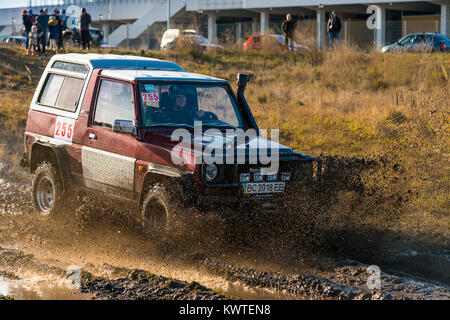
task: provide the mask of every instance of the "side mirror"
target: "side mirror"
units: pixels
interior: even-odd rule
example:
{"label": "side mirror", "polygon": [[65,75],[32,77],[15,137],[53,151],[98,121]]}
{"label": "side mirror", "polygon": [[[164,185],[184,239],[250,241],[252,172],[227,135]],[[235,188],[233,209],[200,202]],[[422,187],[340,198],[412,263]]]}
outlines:
{"label": "side mirror", "polygon": [[137,131],[133,121],[129,120],[114,120],[113,128],[113,132],[125,133],[135,135],[137,134]]}

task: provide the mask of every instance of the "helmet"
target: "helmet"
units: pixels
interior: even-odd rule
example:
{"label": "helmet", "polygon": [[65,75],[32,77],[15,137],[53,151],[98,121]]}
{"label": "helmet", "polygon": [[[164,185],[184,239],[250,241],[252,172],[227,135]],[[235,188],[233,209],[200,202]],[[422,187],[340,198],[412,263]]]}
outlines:
{"label": "helmet", "polygon": [[28,15],[28,11],[25,9],[23,10],[22,11],[22,15]]}

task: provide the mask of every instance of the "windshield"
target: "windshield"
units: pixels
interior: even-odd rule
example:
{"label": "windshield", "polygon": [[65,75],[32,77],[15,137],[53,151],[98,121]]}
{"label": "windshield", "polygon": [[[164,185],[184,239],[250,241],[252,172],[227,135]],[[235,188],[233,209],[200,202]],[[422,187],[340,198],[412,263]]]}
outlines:
{"label": "windshield", "polygon": [[142,124],[144,128],[159,126],[193,126],[194,121],[202,121],[202,125],[208,127],[221,127],[244,128],[244,124],[234,99],[228,92],[226,86],[222,85],[187,84],[155,83],[140,81],[139,84],[141,114],[142,118]]}

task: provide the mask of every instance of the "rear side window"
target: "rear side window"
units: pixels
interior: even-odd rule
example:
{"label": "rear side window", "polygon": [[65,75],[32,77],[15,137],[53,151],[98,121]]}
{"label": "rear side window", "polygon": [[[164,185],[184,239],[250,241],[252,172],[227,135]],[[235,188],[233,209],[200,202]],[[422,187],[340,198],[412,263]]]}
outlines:
{"label": "rear side window", "polygon": [[55,74],[50,73],[47,78],[45,85],[38,101],[38,103],[45,106],[72,112],[76,110],[83,86],[84,80],[78,78]]}
{"label": "rear side window", "polygon": [[95,112],[94,123],[95,124],[107,127],[111,129],[115,120],[127,120],[134,121],[134,108],[133,101],[132,88],[129,84],[106,80],[102,80],[100,86],[97,101]]}

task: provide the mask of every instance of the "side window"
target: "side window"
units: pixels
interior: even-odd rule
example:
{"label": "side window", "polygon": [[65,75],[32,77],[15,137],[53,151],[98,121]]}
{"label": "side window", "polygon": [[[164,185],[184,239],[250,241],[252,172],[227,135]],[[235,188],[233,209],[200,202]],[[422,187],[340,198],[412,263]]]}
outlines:
{"label": "side window", "polygon": [[44,88],[37,103],[47,106],[66,111],[74,112],[75,111],[80,97],[84,82],[83,79],[50,73],[47,78]]}
{"label": "side window", "polygon": [[400,39],[400,44],[402,45],[406,45],[411,44],[411,43],[413,40],[413,36],[411,35],[409,36],[408,36],[405,38],[401,40]]}
{"label": "side window", "polygon": [[96,107],[95,109],[94,124],[112,128],[114,120],[128,120],[135,121],[132,88],[130,85],[118,82],[107,80],[102,80],[99,89]]}
{"label": "side window", "polygon": [[415,39],[415,44],[426,44],[426,39],[424,35],[417,35]]}
{"label": "side window", "polygon": [[58,95],[65,77],[60,75],[53,74],[49,74],[43,91],[39,100],[39,104],[40,103],[47,106],[53,107],[55,106]]}

